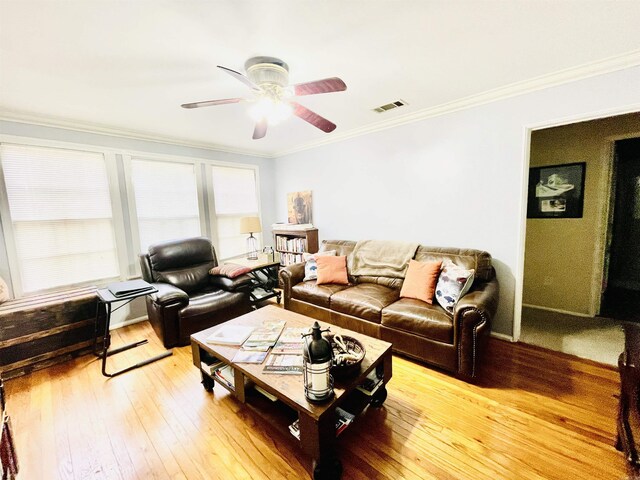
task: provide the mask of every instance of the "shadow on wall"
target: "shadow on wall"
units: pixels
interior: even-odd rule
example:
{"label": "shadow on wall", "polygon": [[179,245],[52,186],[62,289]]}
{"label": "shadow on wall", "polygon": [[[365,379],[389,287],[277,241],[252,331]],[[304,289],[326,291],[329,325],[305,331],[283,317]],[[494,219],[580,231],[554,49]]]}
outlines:
{"label": "shadow on wall", "polygon": [[501,334],[512,337],[513,333],[513,329],[515,288],[515,278],[509,266],[493,257],[492,264],[495,269],[500,288],[498,309],[495,317],[492,323],[492,332]]}

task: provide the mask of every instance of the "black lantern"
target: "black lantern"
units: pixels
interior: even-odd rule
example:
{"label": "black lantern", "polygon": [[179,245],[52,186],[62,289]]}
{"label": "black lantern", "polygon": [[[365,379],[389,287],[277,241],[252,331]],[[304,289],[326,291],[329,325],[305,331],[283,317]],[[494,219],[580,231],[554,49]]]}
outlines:
{"label": "black lantern", "polygon": [[322,402],[332,397],[333,393],[333,380],[330,374],[330,370],[333,362],[333,355],[330,343],[322,337],[322,332],[317,321],[315,321],[310,334],[304,335],[305,339],[303,351],[303,370],[305,395],[310,402]]}

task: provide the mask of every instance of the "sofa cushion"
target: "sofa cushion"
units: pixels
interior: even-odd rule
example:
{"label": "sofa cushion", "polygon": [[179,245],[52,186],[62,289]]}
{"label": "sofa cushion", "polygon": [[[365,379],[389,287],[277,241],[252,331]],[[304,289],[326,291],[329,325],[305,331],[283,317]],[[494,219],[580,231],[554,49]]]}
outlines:
{"label": "sofa cushion", "polygon": [[317,268],[317,284],[348,284],[349,282],[347,274],[347,265],[345,256],[319,256],[316,258]]}
{"label": "sofa cushion", "polygon": [[305,262],[305,276],[303,280],[304,281],[314,280],[317,279],[317,267],[316,256],[336,256],[336,250],[332,250],[328,251],[319,252],[314,254],[307,253],[303,253],[303,259]]}
{"label": "sofa cushion", "polygon": [[437,280],[440,273],[441,262],[419,262],[410,260],[405,279],[400,292],[400,298],[412,298],[421,300],[432,305]]}
{"label": "sofa cushion", "polygon": [[382,309],[399,299],[399,291],[379,284],[366,283],[356,285],[337,292],[332,295],[330,301],[330,308],[334,311],[365,319],[375,323],[380,323]]}
{"label": "sofa cushion", "polygon": [[420,300],[408,298],[403,298],[385,307],[382,311],[382,325],[389,328],[405,331],[416,335],[425,337],[442,342],[452,344],[453,342],[453,319],[439,305],[431,305]]}
{"label": "sofa cushion", "polygon": [[199,317],[204,316],[208,317],[215,316],[216,312],[230,308],[243,301],[244,293],[230,292],[218,289],[209,288],[192,295],[189,299],[189,304],[180,310],[179,314],[181,319]]}
{"label": "sofa cushion", "polygon": [[209,271],[210,275],[217,276],[224,276],[233,279],[239,276],[250,272],[253,268],[246,266],[244,266],[232,263],[224,263],[226,264],[216,266]]}
{"label": "sofa cushion", "polygon": [[330,299],[333,294],[350,287],[349,285],[329,284],[325,284],[317,285],[316,280],[302,282],[292,287],[291,297],[295,299],[315,304],[322,307],[329,308],[330,306]]}
{"label": "sofa cushion", "polygon": [[450,313],[453,314],[454,308],[459,299],[470,289],[474,279],[474,269],[467,270],[452,263],[449,263],[444,266],[436,287],[436,299],[441,306]]}

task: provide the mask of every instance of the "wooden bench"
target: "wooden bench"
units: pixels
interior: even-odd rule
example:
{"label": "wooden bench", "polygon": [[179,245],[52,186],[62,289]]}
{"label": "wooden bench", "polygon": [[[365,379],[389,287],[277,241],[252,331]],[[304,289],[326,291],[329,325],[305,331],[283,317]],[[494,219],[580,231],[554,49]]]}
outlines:
{"label": "wooden bench", "polygon": [[[0,304],[0,371],[5,378],[16,377],[75,357],[90,352],[93,344],[97,299],[95,286],[69,291],[65,291],[12,300]],[[98,326],[102,329],[104,324]]]}

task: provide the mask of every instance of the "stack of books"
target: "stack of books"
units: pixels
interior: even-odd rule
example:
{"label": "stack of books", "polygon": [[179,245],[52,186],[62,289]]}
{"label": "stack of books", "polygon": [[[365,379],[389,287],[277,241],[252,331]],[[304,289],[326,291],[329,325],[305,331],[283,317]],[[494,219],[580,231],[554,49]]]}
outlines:
{"label": "stack of books", "polygon": [[[336,407],[336,437],[342,433],[353,421],[355,419],[355,415],[339,407]],[[289,426],[290,433],[299,440],[300,439],[299,418]]]}
{"label": "stack of books", "polygon": [[230,366],[225,364],[214,371],[213,374],[218,380],[232,389],[235,389],[235,384],[234,369]]}
{"label": "stack of books", "polygon": [[376,370],[374,368],[367,376],[363,383],[356,388],[363,393],[368,396],[372,396],[382,383],[382,378],[378,377]]}

